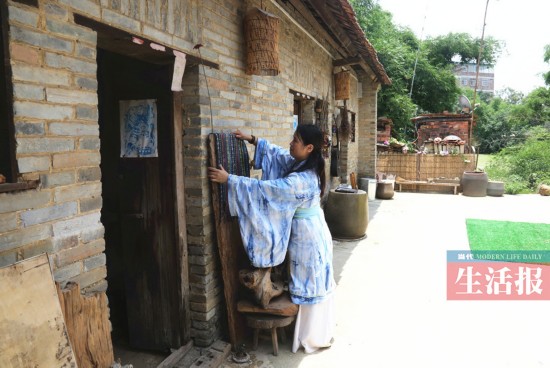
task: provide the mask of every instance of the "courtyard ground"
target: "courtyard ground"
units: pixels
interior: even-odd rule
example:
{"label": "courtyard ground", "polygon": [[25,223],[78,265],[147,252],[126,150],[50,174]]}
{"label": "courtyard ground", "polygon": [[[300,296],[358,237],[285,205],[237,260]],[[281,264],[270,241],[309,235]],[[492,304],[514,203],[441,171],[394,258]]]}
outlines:
{"label": "courtyard ground", "polygon": [[[446,250],[469,250],[465,222],[467,218],[550,223],[550,198],[537,195],[524,195],[475,198],[458,195],[408,193],[396,193],[394,199],[369,201],[369,222],[366,239],[352,242],[334,242],[334,262],[336,278],[337,327],[334,344],[331,348],[312,354],[290,353],[290,342],[279,347],[279,356],[273,356],[270,340],[260,340],[259,350],[251,353],[252,361],[248,364],[224,363],[224,368],[247,367],[372,367],[475,368],[510,367],[515,368],[550,367],[550,301],[447,301],[446,296]],[[545,278],[549,284],[542,287],[550,287],[550,275]]]}

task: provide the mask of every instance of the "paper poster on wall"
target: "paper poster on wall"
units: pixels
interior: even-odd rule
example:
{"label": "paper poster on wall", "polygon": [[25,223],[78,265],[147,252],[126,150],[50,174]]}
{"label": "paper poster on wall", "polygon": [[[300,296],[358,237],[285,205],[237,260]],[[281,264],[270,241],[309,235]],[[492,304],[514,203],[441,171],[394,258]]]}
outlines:
{"label": "paper poster on wall", "polygon": [[157,142],[157,113],[156,100],[151,99],[145,100],[125,100],[119,101],[120,109],[120,120],[121,146],[120,157],[158,157]]}
{"label": "paper poster on wall", "polygon": [[293,115],[293,130],[297,130],[295,129],[297,128],[299,123],[299,119],[298,115]]}

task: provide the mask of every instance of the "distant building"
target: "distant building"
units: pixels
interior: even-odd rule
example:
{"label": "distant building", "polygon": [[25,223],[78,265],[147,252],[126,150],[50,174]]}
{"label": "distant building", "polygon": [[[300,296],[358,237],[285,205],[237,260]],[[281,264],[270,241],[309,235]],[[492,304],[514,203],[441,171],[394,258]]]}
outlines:
{"label": "distant building", "polygon": [[[476,84],[476,63],[472,63],[468,64],[455,64],[454,73],[457,79],[457,82],[460,87],[469,87],[474,89]],[[479,76],[477,90],[483,92],[494,94],[494,68],[487,65],[480,65],[479,72]]]}

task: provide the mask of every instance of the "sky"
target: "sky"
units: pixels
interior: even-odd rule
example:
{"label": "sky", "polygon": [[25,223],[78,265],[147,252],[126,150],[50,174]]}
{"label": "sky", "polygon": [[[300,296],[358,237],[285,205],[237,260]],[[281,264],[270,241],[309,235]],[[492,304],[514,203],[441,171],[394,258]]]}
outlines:
{"label": "sky", "polygon": [[[485,35],[505,42],[502,53],[495,66],[495,91],[508,87],[526,94],[536,88],[544,85],[542,73],[550,70],[550,64],[545,63],[543,59],[545,45],[550,43],[550,32],[548,25],[550,14],[550,0],[489,0],[486,20]],[[377,0],[383,9],[393,14],[394,24],[409,27],[419,38],[434,37],[451,33],[468,33],[476,38],[481,38],[486,0]]]}

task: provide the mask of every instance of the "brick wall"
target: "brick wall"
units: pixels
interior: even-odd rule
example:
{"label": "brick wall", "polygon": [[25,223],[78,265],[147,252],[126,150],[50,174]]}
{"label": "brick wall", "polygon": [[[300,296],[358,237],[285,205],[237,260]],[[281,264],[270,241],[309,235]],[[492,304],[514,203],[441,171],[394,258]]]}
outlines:
{"label": "brick wall", "polygon": [[[96,64],[96,32],[74,23],[73,13],[77,13],[196,56],[195,43],[202,43],[201,53],[204,58],[220,64],[220,70],[191,66],[186,69],[183,81],[184,122],[184,165],[191,320],[191,334],[197,345],[208,345],[223,333],[225,309],[208,180],[206,176],[207,160],[207,138],[213,127],[215,132],[243,130],[287,148],[292,136],[293,97],[290,88],[317,98],[329,97],[331,117],[334,112],[332,62],[336,54],[326,42],[313,40],[272,3],[263,1],[264,7],[281,18],[280,37],[281,74],[276,77],[249,76],[244,73],[245,51],[242,22],[248,6],[259,5],[259,1],[217,0],[200,1],[110,0],[40,0],[38,8],[9,1],[10,46],[14,91],[14,108],[18,163],[23,179],[40,179],[40,188],[33,190],[0,194],[0,267],[43,252],[51,253],[55,278],[58,282],[78,281],[84,291],[103,290],[107,287],[104,230],[100,221],[101,191]],[[346,155],[346,172],[374,173],[376,128],[376,86],[369,75],[361,74],[352,79],[352,97],[347,107],[356,114],[356,143],[349,143]],[[305,30],[309,27],[299,14],[293,14]],[[357,98],[357,80],[362,83],[362,99]]]}
{"label": "brick wall", "polygon": [[362,87],[362,98],[358,99],[359,112],[358,117],[358,130],[359,134],[358,145],[358,165],[357,169],[358,177],[374,177],[376,172],[376,160],[377,120],[377,92],[379,87],[372,80],[371,76],[364,73],[359,76]]}
{"label": "brick wall", "polygon": [[63,284],[69,281],[77,281],[84,290],[106,288],[105,243],[103,237],[103,227],[100,221],[101,197],[99,139],[99,131],[97,122],[96,41],[95,31],[69,23],[70,11],[62,4],[51,3],[37,8],[11,3],[8,8],[10,31],[9,43],[14,93],[14,119],[17,144],[17,160],[22,179],[40,179],[40,189],[0,194],[0,265],[6,265],[45,252],[52,254],[52,264],[55,279]]}
{"label": "brick wall", "polygon": [[438,137],[442,139],[450,135],[456,135],[467,143],[468,141],[468,131],[469,121],[453,121],[449,120],[441,121],[435,120],[422,123],[418,129],[418,144],[422,145],[424,142]]}

